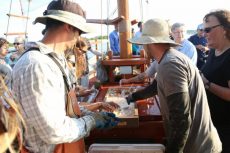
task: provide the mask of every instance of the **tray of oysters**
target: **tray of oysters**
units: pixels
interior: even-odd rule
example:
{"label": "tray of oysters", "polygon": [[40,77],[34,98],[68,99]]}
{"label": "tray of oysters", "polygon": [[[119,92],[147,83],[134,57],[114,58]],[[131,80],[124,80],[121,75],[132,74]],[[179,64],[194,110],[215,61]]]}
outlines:
{"label": "tray of oysters", "polygon": [[115,113],[118,117],[127,117],[134,116],[135,114],[135,108],[133,104],[129,105],[128,104],[126,98],[128,95],[136,91],[136,87],[112,87],[110,88],[109,88],[106,94],[105,98],[105,102],[112,102],[110,101],[117,103],[120,107],[119,109],[115,110],[114,114]]}

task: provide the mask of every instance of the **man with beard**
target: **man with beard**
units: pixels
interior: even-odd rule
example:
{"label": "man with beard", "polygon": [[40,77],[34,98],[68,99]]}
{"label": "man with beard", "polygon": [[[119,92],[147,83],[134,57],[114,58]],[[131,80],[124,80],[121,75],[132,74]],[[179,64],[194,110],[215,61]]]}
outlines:
{"label": "man with beard", "polygon": [[[42,17],[36,18],[34,23],[41,23],[46,25],[44,36],[41,41],[28,44],[33,47],[25,51],[14,67],[13,74],[13,81],[12,85],[14,94],[22,109],[22,113],[26,123],[27,129],[23,135],[25,141],[23,145],[28,152],[39,153],[46,153],[59,152],[55,150],[58,144],[75,142],[88,135],[91,130],[95,128],[109,128],[117,125],[117,121],[114,114],[102,112],[100,113],[92,113],[82,108],[81,112],[81,116],[73,118],[69,117],[67,113],[67,100],[68,92],[72,86],[69,76],[69,72],[64,54],[65,50],[69,50],[73,48],[82,33],[90,32],[90,27],[86,24],[85,13],[79,5],[73,1],[63,0],[51,1]],[[78,150],[70,151],[71,153],[84,152],[84,146],[82,145],[81,151]]]}
{"label": "man with beard", "polygon": [[[172,48],[179,45],[169,38],[169,27],[167,21],[160,19],[150,19],[144,24],[142,36],[138,39],[130,39],[129,42],[137,44],[142,44],[148,56],[156,60],[158,64],[156,80],[151,84],[145,92],[141,91],[143,95],[153,96],[158,93],[161,106],[161,111],[165,127],[166,135],[167,138],[166,151],[168,153],[221,153],[221,143],[217,132],[211,120],[209,108],[203,82],[198,70],[194,64],[183,54]],[[134,93],[127,98],[129,103],[138,100],[137,93]]]}

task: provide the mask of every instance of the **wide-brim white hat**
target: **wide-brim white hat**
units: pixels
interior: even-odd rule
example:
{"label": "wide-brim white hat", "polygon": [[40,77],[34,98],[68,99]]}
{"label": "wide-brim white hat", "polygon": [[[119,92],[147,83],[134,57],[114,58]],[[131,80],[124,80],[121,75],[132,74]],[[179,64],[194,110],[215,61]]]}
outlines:
{"label": "wide-brim white hat", "polygon": [[146,44],[159,43],[166,43],[171,45],[172,46],[176,46],[181,45],[170,39],[170,31],[168,22],[164,21],[166,20],[158,19],[150,19],[144,23],[141,37],[137,38],[135,37],[127,40],[131,43],[142,45]]}
{"label": "wide-brim white hat", "polygon": [[37,17],[33,23],[35,24],[38,23],[46,24],[48,18],[60,21],[68,24],[74,27],[75,27],[80,30],[84,33],[94,32],[92,31],[94,31],[92,27],[87,22],[86,24],[86,19],[81,16],[70,12],[59,10],[46,10],[46,13],[43,15],[45,16]]}

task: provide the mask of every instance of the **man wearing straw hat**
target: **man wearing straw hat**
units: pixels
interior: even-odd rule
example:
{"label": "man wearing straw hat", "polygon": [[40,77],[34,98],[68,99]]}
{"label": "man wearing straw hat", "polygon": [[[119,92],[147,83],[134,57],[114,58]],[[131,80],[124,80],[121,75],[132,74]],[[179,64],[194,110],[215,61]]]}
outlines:
{"label": "man wearing straw hat", "polygon": [[[155,81],[152,85],[152,87],[148,94],[152,96],[157,92],[160,100],[162,116],[163,116],[167,139],[166,150],[167,153],[217,153],[221,152],[221,143],[219,137],[211,119],[204,86],[198,70],[186,56],[178,51],[170,47],[179,45],[169,38],[169,32],[170,32],[168,24],[165,20],[157,19],[150,19],[144,24],[141,38],[134,38],[127,41],[137,44],[142,44],[148,56],[155,59],[158,63],[157,75]],[[133,102],[136,97],[132,97],[128,99]]]}
{"label": "man wearing straw hat", "polygon": [[[64,0],[51,1],[42,17],[37,17],[34,23],[41,23],[46,25],[43,39],[38,42],[28,43],[33,47],[26,51],[23,54],[14,67],[13,74],[13,91],[17,100],[21,106],[23,115],[27,126],[25,133],[23,135],[25,141],[23,145],[27,150],[27,152],[40,153],[49,153],[54,152],[56,144],[67,143],[74,142],[88,135],[91,130],[95,128],[109,128],[117,125],[117,121],[114,114],[110,113],[97,113],[87,112],[85,109],[81,108],[81,118],[71,118],[67,116],[66,105],[67,90],[71,87],[69,76],[69,72],[64,54],[64,51],[73,48],[82,33],[86,33],[90,31],[89,27],[86,23],[84,12],[80,6],[72,1]],[[68,152],[74,153],[79,151],[78,150]],[[66,148],[62,148],[64,151]]]}

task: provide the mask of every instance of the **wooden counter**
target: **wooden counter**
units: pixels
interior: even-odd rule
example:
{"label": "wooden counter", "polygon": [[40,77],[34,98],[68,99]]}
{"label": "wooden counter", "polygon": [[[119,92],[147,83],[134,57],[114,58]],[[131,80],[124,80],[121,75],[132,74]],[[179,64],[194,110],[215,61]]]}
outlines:
{"label": "wooden counter", "polygon": [[[165,136],[163,127],[163,123],[159,108],[155,100],[152,97],[151,101],[147,100],[144,100],[136,102],[139,114],[139,127],[133,128],[115,128],[108,130],[93,130],[90,135],[90,136],[86,138],[86,144],[89,145],[93,143],[163,143],[164,136]],[[106,85],[102,86],[98,95],[96,99],[100,101],[104,99],[106,93],[109,87],[117,87],[119,86],[115,84],[113,85],[109,84],[111,85]]]}
{"label": "wooden counter", "polygon": [[103,59],[102,64],[109,67],[109,81],[110,83],[114,83],[115,82],[114,69],[118,66],[140,66],[141,73],[142,72],[146,71],[145,70],[145,65],[149,64],[149,60],[145,58],[138,58],[122,59],[118,59],[114,58],[116,59],[110,59],[104,60]]}

